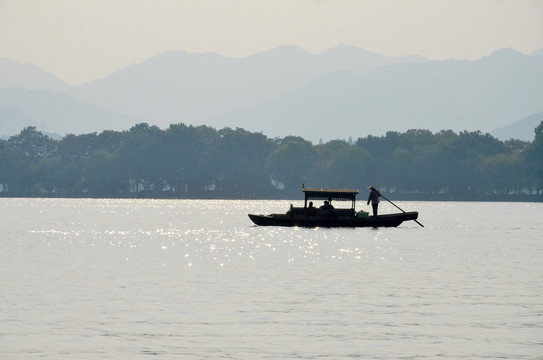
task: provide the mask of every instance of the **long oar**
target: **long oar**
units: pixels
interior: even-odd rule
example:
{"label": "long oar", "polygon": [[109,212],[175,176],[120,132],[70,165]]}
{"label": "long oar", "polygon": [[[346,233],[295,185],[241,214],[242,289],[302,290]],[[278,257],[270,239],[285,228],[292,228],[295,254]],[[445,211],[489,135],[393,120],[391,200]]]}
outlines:
{"label": "long oar", "polygon": [[[405,211],[391,201],[381,194],[380,195],[380,196],[389,202],[404,213],[406,213]],[[422,227],[424,227],[424,225],[423,225],[415,219],[413,220]]]}

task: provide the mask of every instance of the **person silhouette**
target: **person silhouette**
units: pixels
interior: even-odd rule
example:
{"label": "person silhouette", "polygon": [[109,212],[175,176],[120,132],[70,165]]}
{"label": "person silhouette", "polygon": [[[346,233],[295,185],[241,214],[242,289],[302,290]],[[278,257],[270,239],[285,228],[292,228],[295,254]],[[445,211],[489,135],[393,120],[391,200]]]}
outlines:
{"label": "person silhouette", "polygon": [[379,198],[381,195],[378,190],[373,186],[375,185],[371,185],[367,188],[371,190],[370,191],[368,198],[367,205],[369,205],[371,201],[373,212],[373,216],[377,216],[378,212]]}

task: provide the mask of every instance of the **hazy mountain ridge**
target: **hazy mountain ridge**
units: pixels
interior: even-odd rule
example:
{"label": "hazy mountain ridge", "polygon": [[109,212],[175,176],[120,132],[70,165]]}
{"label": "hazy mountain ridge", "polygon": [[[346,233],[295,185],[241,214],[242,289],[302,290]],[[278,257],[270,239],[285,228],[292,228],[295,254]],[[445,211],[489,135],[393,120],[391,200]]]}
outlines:
{"label": "hazy mountain ridge", "polygon": [[[0,96],[0,135],[11,133],[15,123],[33,121],[30,125],[45,126],[44,131],[63,133],[79,133],[103,129],[123,129],[142,121],[165,128],[171,123],[206,124],[221,128],[225,126],[242,127],[271,136],[299,135],[312,140],[355,137],[414,128],[492,131],[543,109],[543,57],[537,52],[528,56],[507,48],[477,61],[432,61],[416,56],[394,58],[379,55],[351,46],[341,45],[315,55],[293,46],[285,46],[240,59],[225,57],[214,53],[192,54],[180,50],[157,55],[142,63],[127,66],[102,79],[98,79],[76,87],[70,87],[42,69],[10,60],[0,61],[0,88],[17,87],[58,92],[55,98],[49,93],[22,93],[20,102],[14,100],[15,89],[4,89]],[[58,108],[63,102],[70,104],[62,111]]]}
{"label": "hazy mountain ridge", "polygon": [[126,67],[103,79],[84,84],[74,89],[73,95],[81,100],[134,116],[142,116],[163,127],[179,121],[202,124],[210,118],[224,113],[255,106],[294,90],[313,81],[319,77],[335,71],[346,70],[361,74],[366,74],[384,65],[406,61],[425,61],[421,58],[391,58],[371,53],[348,46],[339,46],[315,56],[301,49],[291,46],[283,46],[264,53],[257,54],[241,59],[228,58],[214,53],[200,54],[190,54],[184,51],[174,51],[158,55],[145,62]]}
{"label": "hazy mountain ridge", "polygon": [[322,77],[311,84],[260,106],[238,112],[223,115],[209,122],[214,125],[222,124],[233,127],[241,127],[254,131],[260,131],[271,136],[280,136],[278,129],[285,128],[292,134],[302,136],[312,140],[357,137],[368,135],[380,135],[390,130],[404,131],[411,128],[420,128],[438,131],[443,129],[491,131],[529,114],[541,111],[543,100],[543,58],[525,56],[509,48],[477,61],[463,61],[451,60],[419,64],[401,64],[382,67],[366,76],[342,73],[337,73]]}
{"label": "hazy mountain ridge", "polygon": [[100,132],[105,129],[116,130],[125,130],[135,124],[134,120],[124,114],[116,114],[108,110],[92,105],[81,102],[81,101],[59,92],[39,90],[31,90],[19,88],[0,88],[0,136],[14,135],[26,126],[36,126],[42,131],[62,134],[71,133],[83,133]]}
{"label": "hazy mountain ridge", "polygon": [[491,133],[493,136],[501,140],[507,140],[512,138],[521,140],[526,141],[533,141],[535,136],[534,130],[543,120],[543,111],[526,117],[506,126],[493,130]]}
{"label": "hazy mountain ridge", "polygon": [[0,58],[0,87],[5,88],[15,87],[36,90],[61,91],[66,92],[70,90],[70,85],[69,85],[44,69],[36,65],[28,63],[21,63],[12,59]]}

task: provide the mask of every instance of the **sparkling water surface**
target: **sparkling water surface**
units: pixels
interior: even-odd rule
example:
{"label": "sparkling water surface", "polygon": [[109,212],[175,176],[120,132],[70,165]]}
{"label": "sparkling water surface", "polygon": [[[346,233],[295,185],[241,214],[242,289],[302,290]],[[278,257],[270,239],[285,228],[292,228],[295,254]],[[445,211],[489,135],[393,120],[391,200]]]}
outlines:
{"label": "sparkling water surface", "polygon": [[[292,201],[128,200],[57,199],[0,199],[0,259],[0,359],[394,359],[481,359],[486,358],[543,359],[543,203],[416,202],[394,202],[406,211],[418,211],[423,228],[411,220],[396,228],[314,229],[253,226],[246,214],[285,212]],[[391,204],[381,203],[380,213],[397,212]]]}

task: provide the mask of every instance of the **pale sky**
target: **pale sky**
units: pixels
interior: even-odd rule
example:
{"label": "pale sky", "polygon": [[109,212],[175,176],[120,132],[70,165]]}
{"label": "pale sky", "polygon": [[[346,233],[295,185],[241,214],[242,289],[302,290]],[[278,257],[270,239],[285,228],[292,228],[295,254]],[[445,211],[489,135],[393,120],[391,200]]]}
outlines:
{"label": "pale sky", "polygon": [[478,59],[502,48],[511,47],[527,55],[543,47],[543,0],[176,0],[0,0],[0,57],[37,64],[72,85],[104,77],[124,66],[144,61],[157,54],[173,50],[185,50],[192,53],[212,52],[231,57],[243,57],[284,45],[294,45],[314,54],[341,44],[347,44],[388,56],[419,55],[435,60],[450,59]]}

